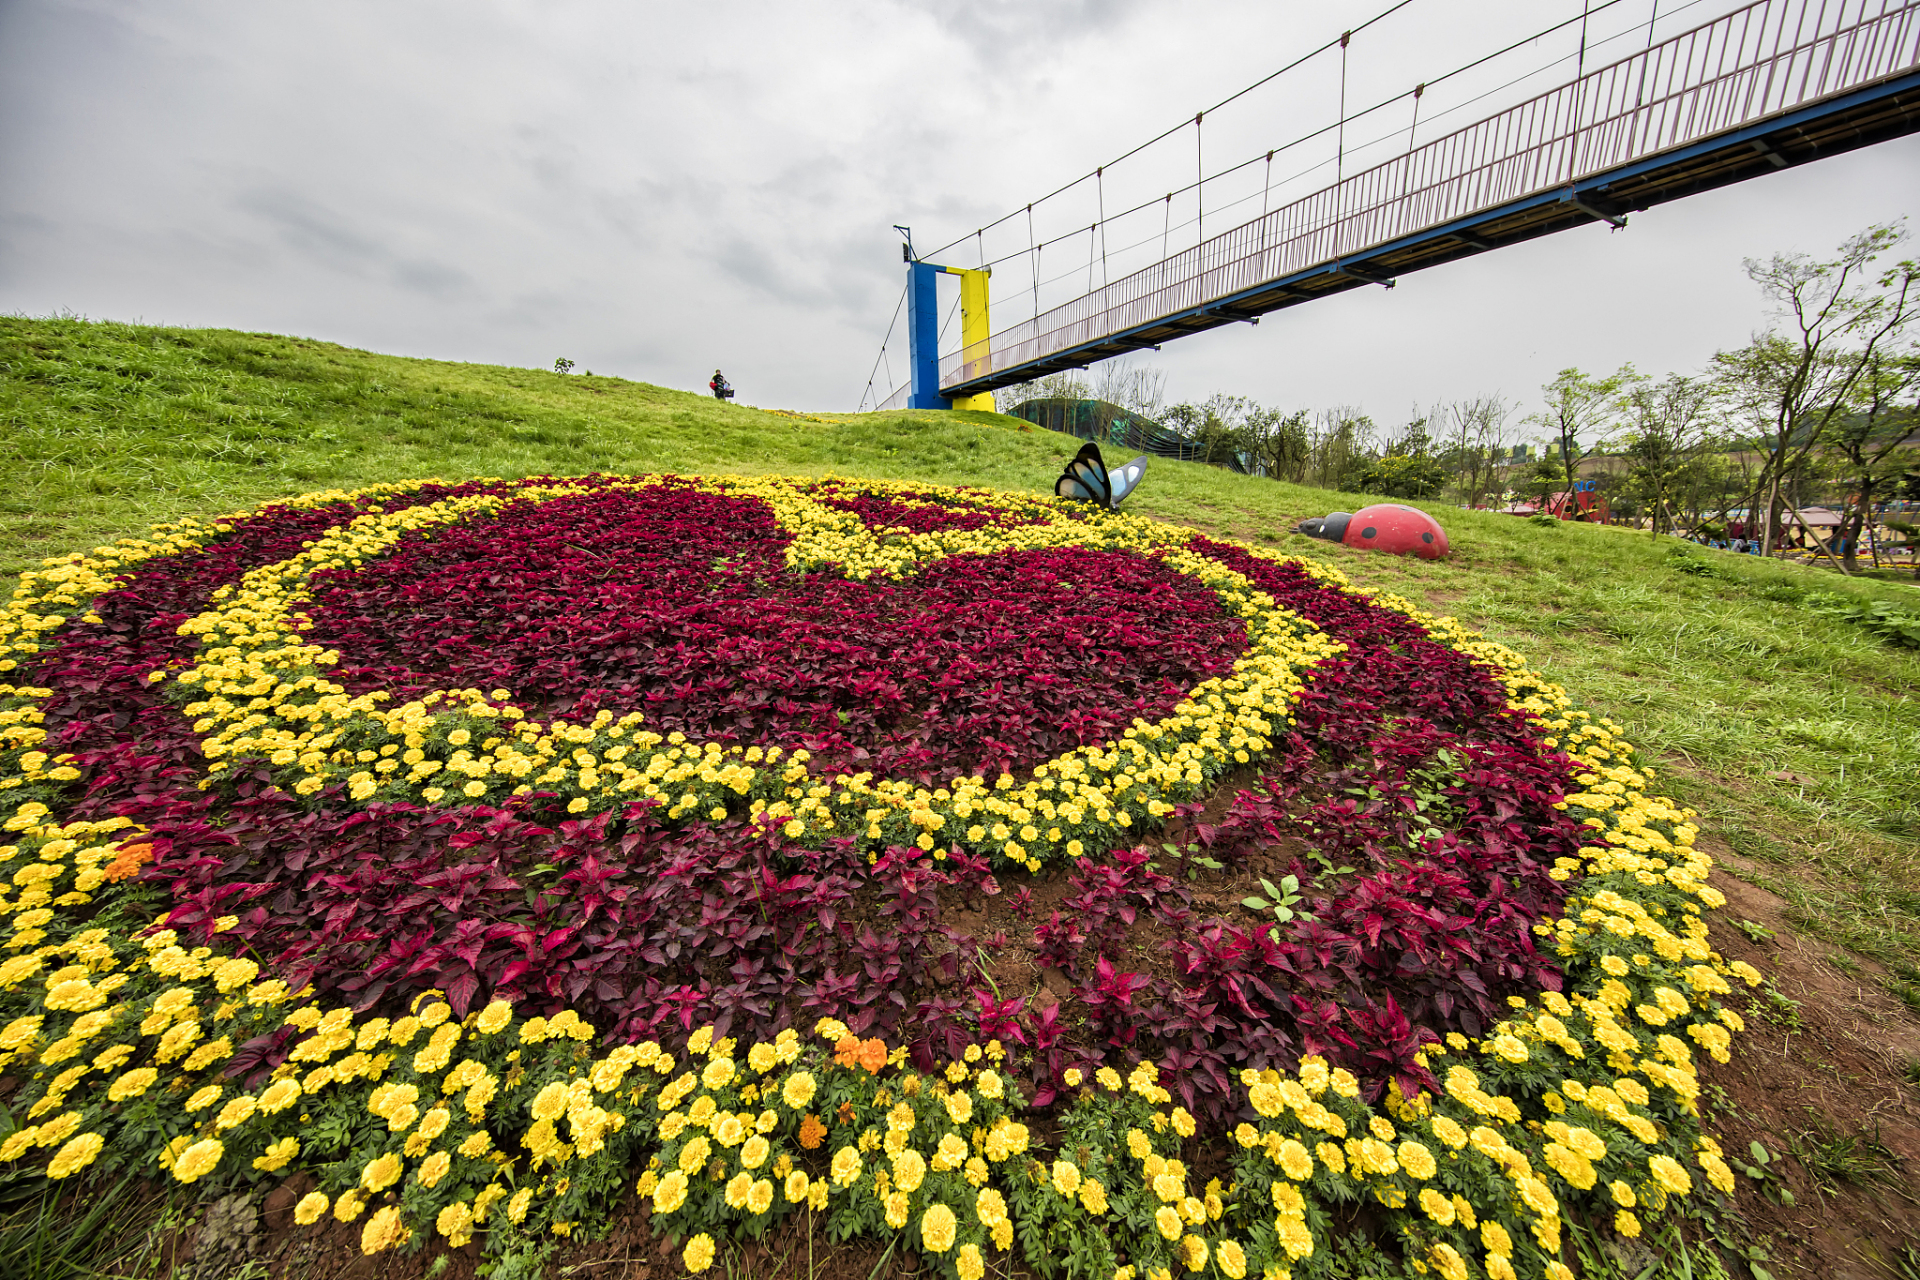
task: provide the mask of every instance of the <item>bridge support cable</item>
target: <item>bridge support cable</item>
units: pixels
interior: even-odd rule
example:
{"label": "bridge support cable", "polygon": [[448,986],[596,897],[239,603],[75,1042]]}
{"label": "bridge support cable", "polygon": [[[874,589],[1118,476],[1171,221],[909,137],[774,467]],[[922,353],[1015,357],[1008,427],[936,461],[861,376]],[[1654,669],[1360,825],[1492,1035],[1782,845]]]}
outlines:
{"label": "bridge support cable", "polygon": [[[1257,155],[1248,160],[1206,177],[1203,181],[1217,181],[1265,159],[1270,167],[1272,157],[1338,130],[1342,123],[1356,121],[1410,96],[1412,91],[1404,91],[1362,110],[1345,113],[1344,119],[1304,133],[1273,149],[1271,155],[1264,157]],[[1106,224],[1139,212],[1159,201],[1150,200],[1110,216],[1105,213],[1103,203],[1102,169],[1139,154],[1147,148],[1179,131],[1187,122],[1181,124],[1134,148],[1108,165],[1065,185],[1032,202],[1031,209],[1038,209],[1048,201],[1071,190],[1088,177],[1094,177],[1098,188],[1096,197],[1101,203],[1100,224],[1104,233]],[[1427,89],[1440,84],[1512,52],[1538,43],[1541,39],[1576,25],[1582,21],[1582,16],[1575,16],[1534,32],[1422,83]],[[1335,39],[1291,63],[1259,82],[1229,97],[1202,114],[1208,114],[1280,75],[1301,65],[1319,53],[1338,47],[1339,41]],[[1456,112],[1473,103],[1532,77],[1547,69],[1553,64],[1549,63],[1441,113],[1443,116]],[[1000,225],[1023,212],[1029,211],[1025,205],[975,231],[976,238],[983,238],[984,231]],[[1353,29],[1348,35],[1357,34],[1402,7],[1411,0],[1399,4]],[[1589,0],[1590,12],[1596,14],[1626,2],[1622,0]],[[981,266],[996,266],[1016,256],[1030,252],[1030,249],[1015,251],[987,261],[982,253]],[[1183,195],[1197,184],[1188,184],[1173,190],[1172,195]],[[1706,2],[1706,0],[1687,0],[1682,9]],[[1292,176],[1299,177],[1319,166],[1310,166],[1305,170]],[[1141,240],[1128,247],[1137,247],[1146,241]],[[1608,37],[1607,42],[1618,39],[1620,35]],[[1368,146],[1385,139],[1375,138]],[[1030,226],[1030,243],[1034,237]],[[1042,284],[1051,283],[1043,278]]]}
{"label": "bridge support cable", "polygon": [[1335,183],[1271,209],[1271,156],[1252,158],[1269,166],[1261,216],[1171,254],[1171,191],[1163,199],[1162,259],[994,333],[988,372],[942,367],[943,393],[975,393],[1159,344],[1165,340],[1575,226],[1622,222],[1629,212],[1920,130],[1920,0],[1757,0],[1590,70],[1584,65],[1595,44],[1588,20],[1620,0],[1585,0],[1583,14],[1558,26],[1582,25],[1573,79],[1418,146],[1415,132],[1428,81],[1388,101],[1415,96],[1408,150],[1349,175],[1344,168],[1344,105],[1336,124]]}
{"label": "bridge support cable", "polygon": [[[879,375],[886,362],[887,346],[897,325],[902,307],[907,299],[907,290],[903,289],[877,356],[856,412],[864,412],[871,399],[876,409],[880,406],[874,383],[875,377]],[[891,385],[890,367],[887,371],[889,385]]]}

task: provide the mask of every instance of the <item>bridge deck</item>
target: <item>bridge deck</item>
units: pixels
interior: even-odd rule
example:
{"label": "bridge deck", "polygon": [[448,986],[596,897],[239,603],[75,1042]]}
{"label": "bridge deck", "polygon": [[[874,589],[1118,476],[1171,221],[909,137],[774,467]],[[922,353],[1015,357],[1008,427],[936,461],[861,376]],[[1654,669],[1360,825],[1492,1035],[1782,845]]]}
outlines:
{"label": "bridge deck", "polygon": [[1614,221],[1640,209],[1920,131],[1920,0],[1757,0],[1752,4],[1308,196],[944,358],[940,381],[943,396],[971,395],[1096,361],[1595,221]]}

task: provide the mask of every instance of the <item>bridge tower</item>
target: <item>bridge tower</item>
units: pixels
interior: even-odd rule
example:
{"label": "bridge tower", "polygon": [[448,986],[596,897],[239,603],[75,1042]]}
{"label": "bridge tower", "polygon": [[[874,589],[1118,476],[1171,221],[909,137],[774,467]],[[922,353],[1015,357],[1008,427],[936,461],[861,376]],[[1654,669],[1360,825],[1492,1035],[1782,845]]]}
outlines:
{"label": "bridge tower", "polygon": [[907,255],[909,270],[908,306],[911,389],[908,407],[917,408],[994,410],[994,400],[991,391],[952,399],[941,394],[938,346],[939,333],[936,282],[941,273],[958,277],[961,289],[961,304],[963,379],[986,373],[990,369],[989,269],[966,269],[935,264],[912,258],[910,249]]}

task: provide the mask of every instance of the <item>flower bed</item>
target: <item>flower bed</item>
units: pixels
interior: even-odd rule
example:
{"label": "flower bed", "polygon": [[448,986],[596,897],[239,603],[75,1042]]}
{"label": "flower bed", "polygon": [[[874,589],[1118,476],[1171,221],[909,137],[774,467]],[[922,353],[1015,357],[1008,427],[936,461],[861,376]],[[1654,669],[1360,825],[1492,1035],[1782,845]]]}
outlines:
{"label": "flower bed", "polygon": [[[1565,1212],[1604,1212],[1623,1233],[1704,1177],[1731,1180],[1696,1118],[1693,1052],[1727,1053],[1727,967],[1705,945],[1706,867],[1685,814],[1649,797],[1627,747],[1506,652],[1395,600],[1363,598],[1321,567],[1142,520],[1010,495],[833,481],[590,477],[327,493],[206,525],[187,523],[29,575],[1,622],[0,780],[9,958],[0,963],[0,1045],[19,1122],[0,1159],[39,1159],[56,1179],[97,1164],[238,1185],[305,1168],[321,1182],[297,1216],[362,1219],[367,1250],[485,1230],[491,1248],[592,1223],[633,1182],[697,1271],[722,1239],[818,1213],[836,1238],[892,1232],[968,1280],[1009,1248],[1046,1274],[1314,1272],[1335,1214],[1365,1198],[1440,1275],[1556,1274]],[[1292,876],[1295,917],[1259,917],[1206,892],[1199,868],[1223,885]],[[1050,974],[1050,1000],[999,985],[1015,956]]]}

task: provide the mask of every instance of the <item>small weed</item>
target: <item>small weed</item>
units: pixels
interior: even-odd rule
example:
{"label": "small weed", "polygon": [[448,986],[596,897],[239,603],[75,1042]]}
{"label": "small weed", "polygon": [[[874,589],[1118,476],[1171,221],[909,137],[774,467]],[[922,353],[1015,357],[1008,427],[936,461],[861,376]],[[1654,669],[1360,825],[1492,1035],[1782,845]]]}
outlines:
{"label": "small weed", "polygon": [[1920,1088],[1920,1059],[1909,1060],[1904,1070],[1903,1074],[1905,1081],[1909,1084]]}
{"label": "small weed", "polygon": [[1858,961],[1852,957],[1839,953],[1832,953],[1827,958],[1829,963],[1836,969],[1853,979],[1858,980],[1862,977],[1862,970]]}
{"label": "small weed", "polygon": [[1792,1206],[1796,1202],[1793,1193],[1780,1181],[1777,1163],[1780,1157],[1772,1153],[1759,1140],[1753,1140],[1749,1147],[1750,1163],[1736,1154],[1734,1164],[1737,1172],[1756,1184],[1763,1195],[1784,1206]]}
{"label": "small weed", "polygon": [[[1297,909],[1297,904],[1302,900],[1298,878],[1292,875],[1283,877],[1278,887],[1271,881],[1263,878],[1259,881],[1268,896],[1264,898],[1256,895],[1244,898],[1241,904],[1259,913],[1271,912],[1278,923],[1284,924],[1296,919],[1310,922],[1313,918],[1310,913]],[[1279,932],[1277,925],[1270,928],[1270,933],[1277,941]]]}
{"label": "small weed", "polygon": [[1899,1176],[1899,1158],[1881,1141],[1877,1123],[1870,1133],[1864,1125],[1855,1133],[1845,1134],[1825,1129],[1795,1133],[1789,1136],[1789,1146],[1793,1155],[1820,1188],[1830,1194],[1837,1193],[1840,1184],[1863,1186],[1893,1183]]}
{"label": "small weed", "polygon": [[1184,862],[1186,879],[1190,882],[1196,881],[1202,872],[1218,873],[1224,870],[1224,863],[1202,853],[1199,843],[1190,843],[1183,847],[1170,843],[1163,843],[1162,848],[1172,857]]}
{"label": "small weed", "polygon": [[1749,1015],[1763,1020],[1790,1033],[1798,1033],[1805,1029],[1800,1015],[1800,1004],[1780,991],[1770,980],[1750,996]]}
{"label": "small weed", "polygon": [[1733,922],[1733,926],[1746,936],[1750,942],[1757,944],[1772,941],[1776,936],[1773,931],[1758,923],[1744,919]]}

